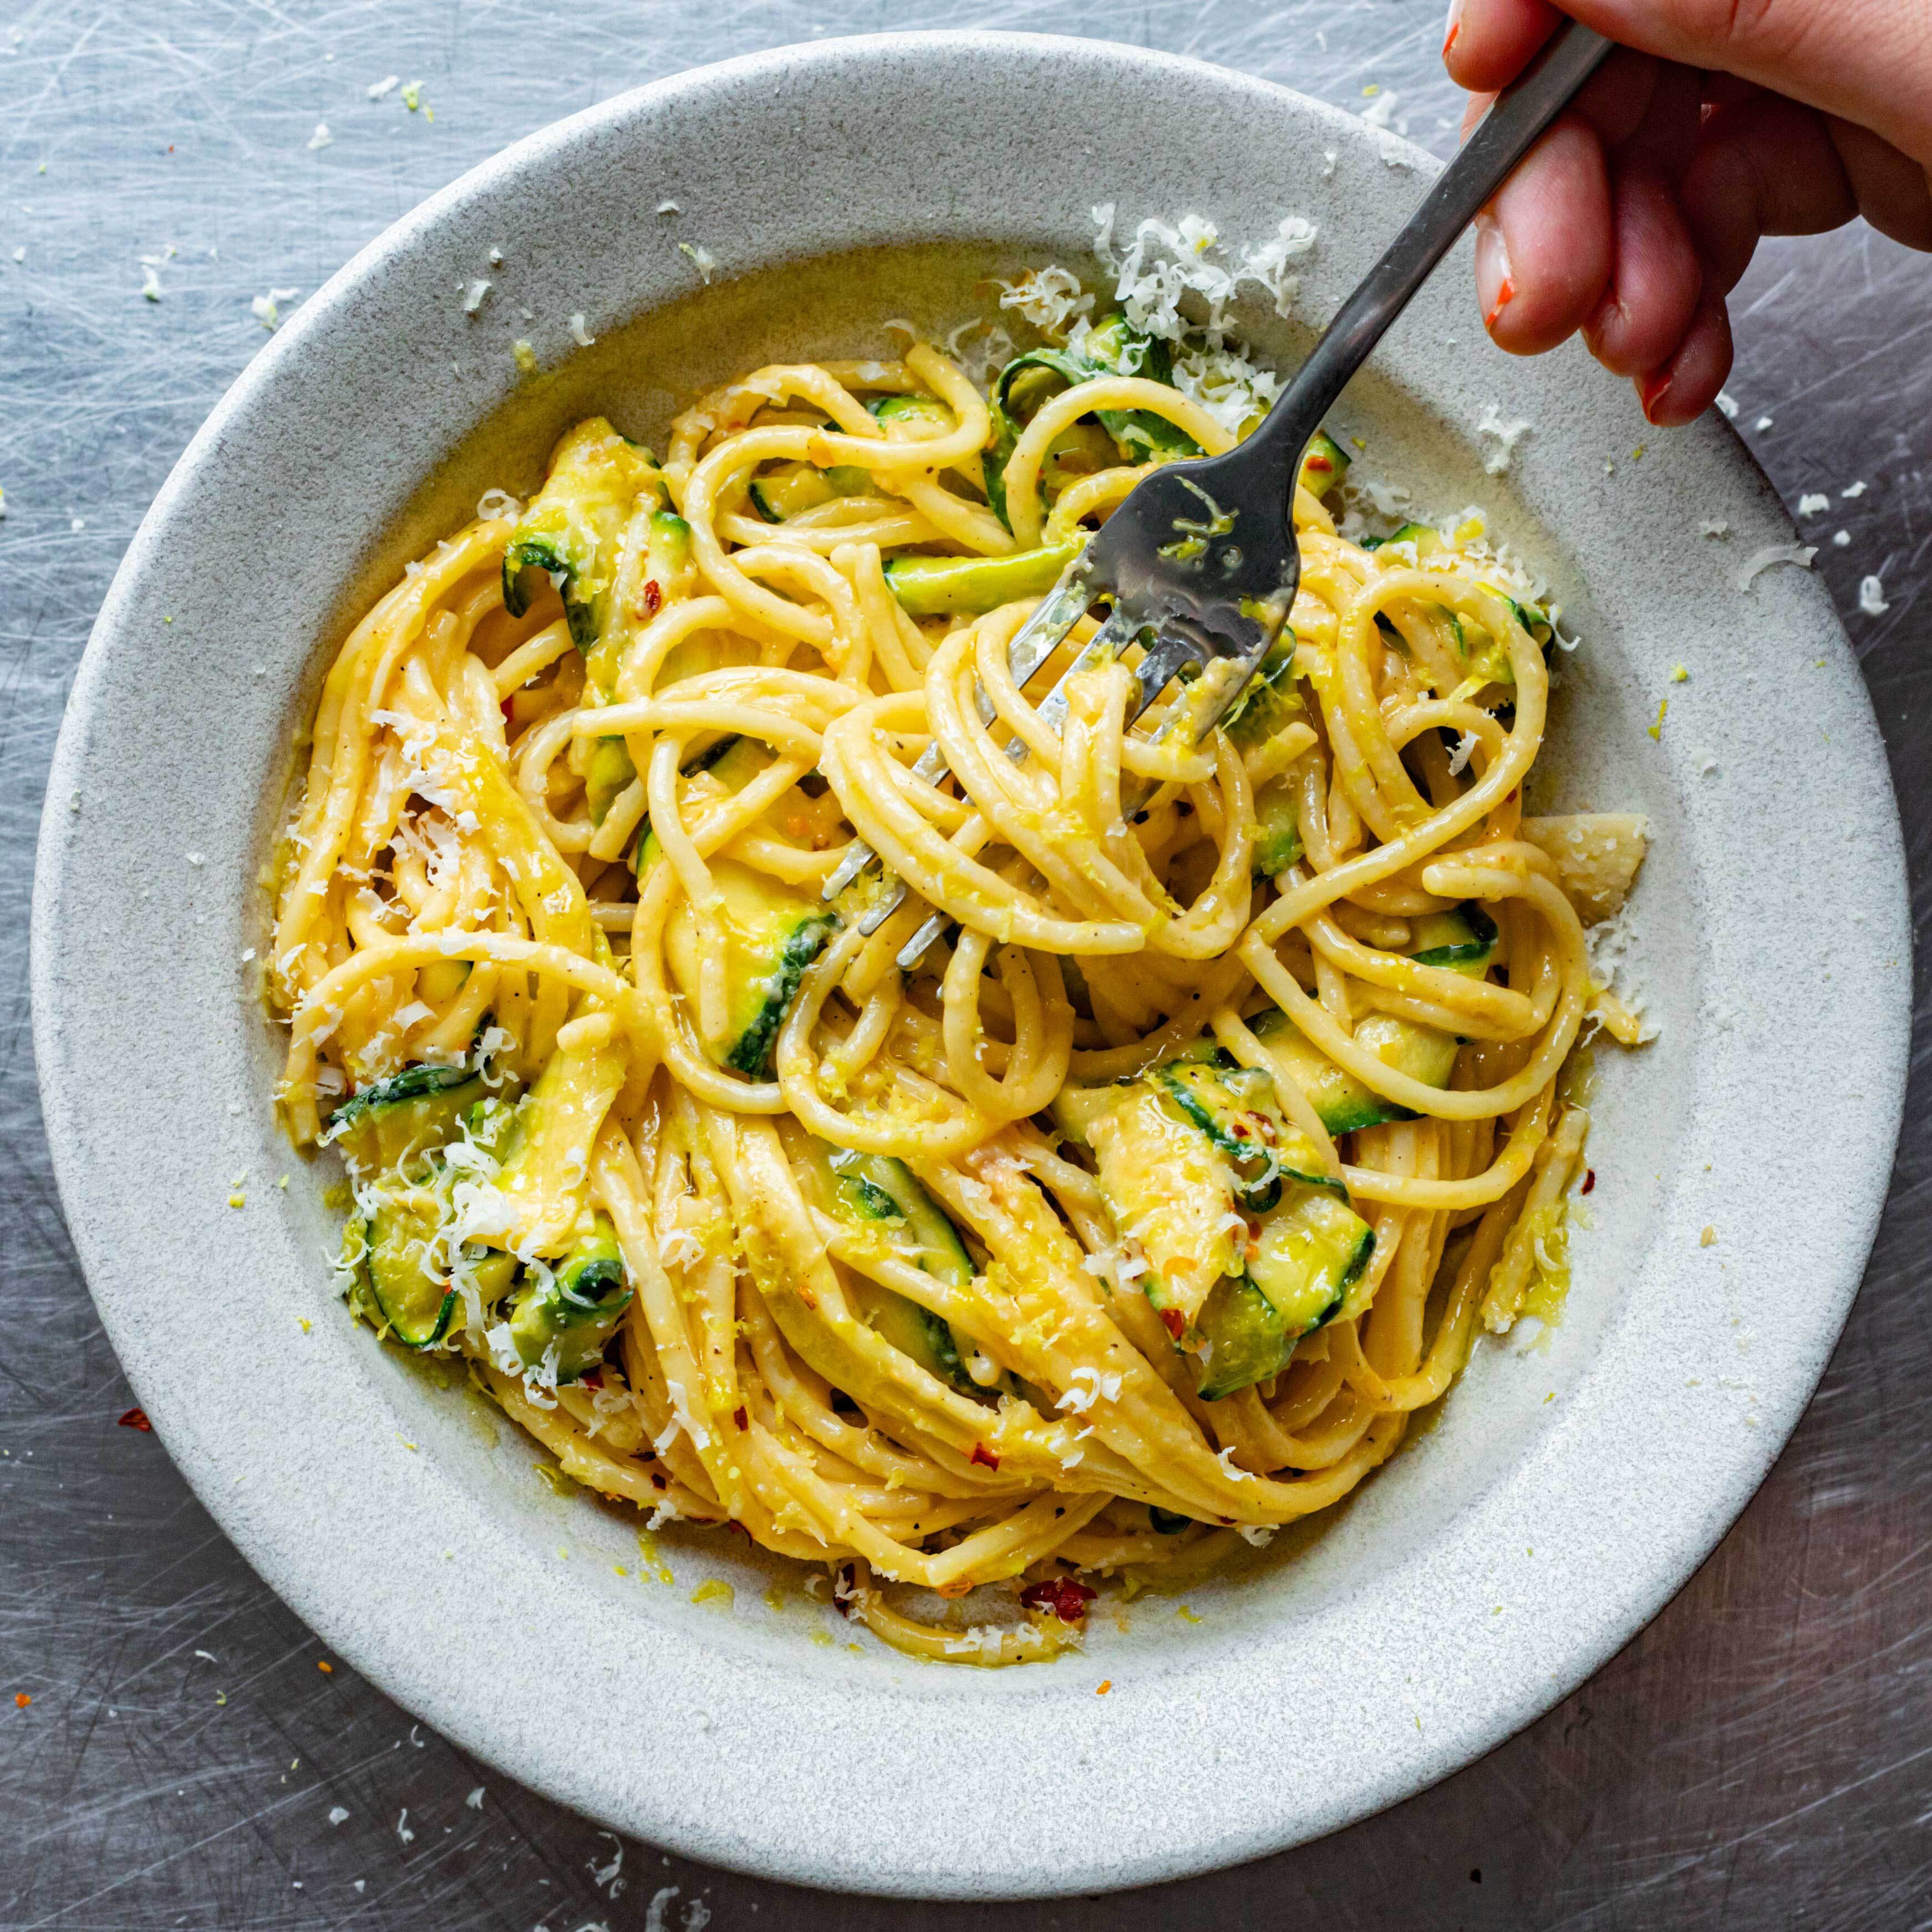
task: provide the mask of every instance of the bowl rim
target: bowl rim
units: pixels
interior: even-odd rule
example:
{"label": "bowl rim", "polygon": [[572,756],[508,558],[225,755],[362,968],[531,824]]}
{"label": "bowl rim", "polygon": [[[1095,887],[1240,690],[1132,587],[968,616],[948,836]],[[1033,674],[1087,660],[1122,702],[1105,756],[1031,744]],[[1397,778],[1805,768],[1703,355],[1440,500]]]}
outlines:
{"label": "bowl rim", "polygon": [[[1856,1205],[1812,1312],[1806,1369],[1786,1376],[1750,1455],[1732,1457],[1693,1531],[1678,1536],[1595,1622],[1537,1646],[1535,1665],[1481,1711],[1388,1756],[1333,1802],[1287,1820],[1266,1801],[1196,1824],[1192,1838],[1114,1846],[1047,1871],[1004,1864],[989,1840],[972,1870],[940,1873],[817,1846],[810,1796],[768,1830],[668,1814],[656,1793],[624,1802],[514,1724],[496,1724],[357,1623],[355,1606],[290,1564],[285,1526],[243,1505],[197,1442],[196,1394],[154,1362],[128,1311],[141,1292],[128,1256],[104,1236],[106,1176],[86,1145],[98,1121],[76,1100],[69,1022],[85,995],[77,976],[66,970],[56,929],[80,890],[65,800],[83,788],[96,705],[110,698],[110,674],[128,650],[140,588],[212,465],[260,401],[284,381],[311,340],[344,322],[358,292],[382,269],[430,245],[451,215],[604,130],[637,125],[674,106],[718,98],[747,77],[782,86],[903,61],[944,66],[964,59],[1079,61],[1117,75],[1154,74],[1273,100],[1282,112],[1315,118],[1342,140],[1401,154],[1418,176],[1435,166],[1421,152],[1285,88],[1186,58],[1119,44],[1049,35],[950,31],[854,36],[746,55],[634,88],[531,134],[460,176],[374,239],[323,285],[239,376],[177,461],[122,560],[83,656],[52,762],[36,862],[32,972],[35,1046],[50,1144],[64,1208],[100,1315],[130,1379],[202,1502],[267,1582],[373,1681],[487,1762],[616,1828],[725,1866],[831,1888],[933,1897],[1033,1897],[1108,1889],[1186,1876],[1318,1837],[1418,1791],[1471,1762],[1534,1719],[1612,1656],[1688,1581],[1750,1498],[1806,1405],[1844,1322],[1876,1232],[1885,1189]],[[1908,975],[1882,1018],[1874,1102],[1861,1122],[1869,1165],[1886,1174],[1902,1110],[1910,1027]],[[1869,964],[1888,950],[1909,956],[1903,850],[1894,802],[1868,870],[1890,877],[1890,894],[1852,944]],[[1742,474],[1756,473],[1736,439],[1714,425],[1695,433]],[[1815,628],[1835,624],[1820,589],[1809,584],[1790,592]],[[1857,757],[1885,766],[1867,700]],[[1051,1685],[1017,1701],[1036,1713],[1054,1704]],[[1137,1708],[1130,1736],[1153,1736],[1157,1713]]]}

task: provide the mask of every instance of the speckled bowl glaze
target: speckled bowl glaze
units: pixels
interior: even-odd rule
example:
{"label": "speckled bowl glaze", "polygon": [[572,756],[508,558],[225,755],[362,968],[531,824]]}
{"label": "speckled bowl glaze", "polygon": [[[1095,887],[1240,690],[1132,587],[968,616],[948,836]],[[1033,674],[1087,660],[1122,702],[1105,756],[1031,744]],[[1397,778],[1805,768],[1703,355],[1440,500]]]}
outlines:
{"label": "speckled bowl glaze", "polygon": [[[1248,317],[1274,353],[1296,355],[1413,206],[1432,164],[1392,135],[1237,74],[1110,44],[946,34],[848,40],[738,60],[626,95],[529,139],[455,183],[365,250],[268,344],[187,451],[136,538],[94,628],[58,742],[40,844],[33,935],[36,1048],[65,1209],[105,1322],[140,1398],[202,1500],[262,1575],[346,1658],[469,1750],[617,1828],[717,1862],[830,1888],[958,1898],[1075,1893],[1186,1875],[1330,1832],[1463,1766],[1568,1693],[1652,1617],[1710,1551],[1760,1482],[1814,1388],[1857,1286],[1888,1180],[1906,1060],[1910,946],[1897,814],[1865,691],[1821,584],[1786,566],[1738,586],[1742,560],[1792,534],[1771,489],[1720,423],[1644,438],[1629,392],[1575,352],[1509,363],[1475,326],[1466,258],[1438,276],[1337,412],[1373,472],[1438,512],[1478,500],[1562,600],[1582,647],[1565,660],[1548,802],[1648,812],[1655,838],[1632,915],[1660,1040],[1640,1054],[1603,1054],[1590,1208],[1566,1320],[1534,1348],[1484,1343],[1441,1417],[1325,1525],[1190,1595],[1097,1614],[1084,1657],[1000,1673],[915,1666],[798,1593],[766,1606],[770,1572],[721,1533],[664,1545],[676,1586],[650,1580],[628,1513],[548,1492],[521,1437],[351,1325],[332,1293],[326,1167],[290,1152],[270,1104],[278,1046],[259,1001],[263,870],[320,673],[360,606],[492,484],[528,484],[558,428],[592,406],[656,436],[674,398],[753,354],[883,349],[882,316],[940,322],[994,256],[1091,266],[1092,204],[1118,202],[1121,223],[1201,211],[1234,243],[1260,241],[1292,210],[1320,223],[1293,323]],[[1505,475],[1485,476],[1477,425],[1489,404],[1530,422]],[[510,350],[524,336],[550,374],[524,382]],[[736,1585],[735,1604],[689,1599],[712,1576]],[[473,317],[460,291],[475,277],[496,284]],[[683,242],[718,264],[703,287]]]}

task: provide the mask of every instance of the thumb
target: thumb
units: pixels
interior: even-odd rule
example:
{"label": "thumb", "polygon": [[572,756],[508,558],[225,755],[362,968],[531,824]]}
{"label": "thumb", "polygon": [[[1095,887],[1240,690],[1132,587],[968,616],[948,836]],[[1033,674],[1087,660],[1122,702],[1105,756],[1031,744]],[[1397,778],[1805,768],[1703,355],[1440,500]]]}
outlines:
{"label": "thumb", "polygon": [[1932,165],[1932,0],[1561,0],[1563,11],[1619,43],[1691,68],[1725,72],[1870,129],[1924,166]]}

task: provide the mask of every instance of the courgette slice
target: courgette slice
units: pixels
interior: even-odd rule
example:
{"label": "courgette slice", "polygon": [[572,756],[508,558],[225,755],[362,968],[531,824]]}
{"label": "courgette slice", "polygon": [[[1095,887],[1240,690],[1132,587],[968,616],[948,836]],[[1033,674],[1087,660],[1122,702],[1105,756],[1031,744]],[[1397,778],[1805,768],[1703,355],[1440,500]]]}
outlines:
{"label": "courgette slice", "polygon": [[1119,459],[1116,445],[1096,422],[1079,421],[1067,427],[1054,438],[1045,454],[1040,471],[1040,486],[1043,500],[1052,506],[1071,484],[1118,464]]}
{"label": "courgette slice", "polygon": [[[1467,674],[1465,689],[1491,682],[1513,688],[1516,676],[1506,644],[1499,637],[1490,636],[1472,655],[1469,650],[1464,628],[1459,620],[1456,626],[1459,646],[1464,655]],[[1554,626],[1547,614],[1535,606],[1522,604],[1490,583],[1479,586],[1498,596],[1511,610],[1519,622],[1547,659],[1555,635]]]}
{"label": "courgette slice", "polygon": [[611,805],[638,776],[626,742],[620,736],[598,739],[591,754],[584,780],[586,804],[593,825],[601,825]]}
{"label": "courgette slice", "polygon": [[1330,1317],[1372,1248],[1372,1231],[1348,1207],[1342,1182],[1328,1174],[1312,1143],[1282,1118],[1268,1073],[1239,1066],[1208,1040],[1199,1047],[1128,1083],[1064,1093],[1054,1109],[1062,1128],[1093,1149],[1100,1186],[1122,1238],[1137,1241],[1149,1265],[1142,1286],[1182,1349],[1198,1358],[1200,1394],[1214,1400],[1280,1372],[1300,1336]]}
{"label": "courgette slice", "polygon": [[593,1145],[626,1075],[628,1056],[621,1045],[607,1042],[560,1048],[546,1064],[536,1084],[519,1106],[500,1143],[502,1164],[493,1185],[509,1209],[505,1244],[521,1252],[550,1256],[566,1252],[586,1209],[586,1192]]}
{"label": "courgette slice", "polygon": [[1449,548],[1440,532],[1431,526],[1412,521],[1403,524],[1387,536],[1364,538],[1362,547],[1370,550],[1399,544],[1413,544],[1418,562]]}
{"label": "courgette slice", "polygon": [[1263,785],[1254,796],[1256,826],[1251,868],[1255,877],[1275,878],[1300,859],[1304,848],[1299,829],[1298,808],[1294,792],[1286,779],[1276,778]]}
{"label": "courgette slice", "polygon": [[1307,716],[1294,664],[1295,640],[1290,632],[1272,648],[1248,684],[1225,728],[1232,742],[1245,750],[1264,742],[1290,724],[1304,722]]}
{"label": "courgette slice", "polygon": [[532,1283],[516,1300],[507,1320],[510,1337],[526,1371],[550,1361],[559,1384],[575,1382],[603,1359],[606,1348],[632,1298],[626,1268],[612,1222],[600,1212],[576,1238],[545,1283]]}
{"label": "courgette slice", "polygon": [[747,493],[760,516],[770,524],[782,524],[804,512],[840,499],[878,495],[868,470],[856,466],[836,466],[824,470],[802,461],[782,464],[753,479]]}
{"label": "courgette slice", "polygon": [[[1166,343],[1136,331],[1118,311],[1088,332],[1078,352],[1046,346],[1026,352],[1007,364],[994,384],[992,402],[992,434],[985,467],[988,498],[1002,521],[1008,521],[1004,489],[1004,470],[1023,428],[1045,402],[1066,388],[1102,375],[1130,375],[1172,385],[1171,356]],[[1095,412],[1097,422],[1113,442],[1120,461],[1137,464],[1198,454],[1198,446],[1184,432],[1151,410],[1108,410]]]}
{"label": "courgette slice", "polygon": [[1319,499],[1340,484],[1350,466],[1352,459],[1326,431],[1318,431],[1306,446],[1299,474],[1300,482]]}
{"label": "courgette slice", "polygon": [[593,416],[569,431],[556,446],[544,486],[526,510],[505,550],[502,568],[504,604],[512,617],[525,614],[532,592],[530,572],[548,573],[561,593],[572,640],[587,655],[604,630],[620,537],[640,493],[655,490],[657,473],[646,452],[616,433],[605,418]]}
{"label": "courgette slice", "polygon": [[682,516],[667,509],[654,510],[649,518],[646,534],[646,584],[656,583],[662,602],[688,594],[694,578],[689,525]]}
{"label": "courgette slice", "polygon": [[922,1271],[954,1288],[969,1287],[976,1270],[957,1228],[903,1162],[890,1156],[835,1148],[827,1153],[834,1195],[841,1210],[892,1228],[893,1244],[903,1250]]}
{"label": "courgette slice", "polygon": [[[956,1228],[904,1163],[892,1157],[838,1149],[817,1141],[812,1145],[834,1214],[878,1230],[896,1251],[937,1281],[960,1289],[970,1286],[976,1270]],[[868,1325],[938,1378],[976,1400],[991,1402],[1017,1384],[1002,1373],[986,1385],[975,1380],[965,1364],[976,1352],[943,1317],[862,1276],[854,1283],[854,1298]]]}
{"label": "courgette slice", "polygon": [[1245,1209],[1259,1214],[1274,1206],[1285,1180],[1346,1196],[1344,1183],[1328,1174],[1319,1150],[1307,1136],[1286,1120],[1280,1109],[1273,1079],[1265,1070],[1242,1067],[1223,1053],[1214,1061],[1180,1060],[1166,1062],[1153,1076],[1168,1090],[1186,1118],[1202,1130],[1228,1158],[1236,1174],[1236,1191]]}
{"label": "courgette slice", "polygon": [[397,1172],[454,1138],[465,1113],[488,1094],[486,1084],[473,1066],[413,1065],[360,1091],[335,1110],[326,1138],[340,1147],[352,1171],[360,1177],[380,1172]]}
{"label": "courgette slice", "polygon": [[1204,1400],[1219,1400],[1278,1373],[1286,1366],[1298,1340],[1333,1317],[1372,1256],[1375,1237],[1368,1225],[1331,1193],[1315,1188],[1295,1187],[1262,1220],[1250,1244],[1245,1276],[1220,1284],[1201,1310],[1198,1325],[1204,1346],[1198,1393]]}
{"label": "courgette slice", "polygon": [[1142,1286],[1155,1309],[1175,1312],[1177,1335],[1190,1322],[1222,1276],[1240,1272],[1240,1241],[1246,1226],[1235,1210],[1238,1176],[1210,1136],[1184,1114],[1172,1094],[1152,1078],[1143,1078],[1118,1087],[1064,1091],[1054,1108],[1056,1120],[1093,1149],[1100,1186],[1122,1239],[1137,1242],[1148,1265]]}
{"label": "courgette slice", "polygon": [[[1472,654],[1468,626],[1458,612],[1438,606],[1438,614],[1449,625],[1471,680],[1512,686],[1515,678],[1507,649],[1500,638],[1489,638]],[[1456,554],[1454,547],[1435,528],[1410,520],[1384,536],[1364,538],[1363,548],[1372,550],[1403,542],[1413,544],[1418,566],[1426,567]],[[1523,628],[1547,656],[1554,638],[1554,626],[1548,613],[1536,605],[1523,604],[1494,582],[1479,582],[1476,586],[1496,596],[1508,607]]]}
{"label": "courgette slice", "polygon": [[[805,971],[838,926],[837,917],[820,904],[787,891],[770,878],[735,861],[716,859],[710,868],[722,899],[722,921],[725,935],[726,1027],[722,1037],[703,1041],[705,1052],[720,1065],[757,1079],[766,1075],[777,1034]],[[695,1017],[703,964],[699,922],[688,902],[681,902],[668,923],[664,944],[672,973]]]}
{"label": "courgette slice", "polygon": [[1022,598],[1046,595],[1084,547],[1084,538],[1056,545],[1002,556],[962,557],[909,554],[892,557],[885,566],[885,579],[902,608],[914,617],[982,614]]}
{"label": "courgette slice", "polygon": [[[680,766],[680,776],[689,777],[701,772],[710,772],[725,791],[734,793],[772,763],[774,754],[758,740],[731,734],[718,739]],[[631,856],[633,870],[641,881],[662,850],[647,817],[640,821]]]}
{"label": "courgette slice", "polygon": [[776,755],[762,741],[753,737],[734,735],[719,740],[686,770],[702,770],[728,793],[735,794],[774,763]]}
{"label": "courgette slice", "polygon": [[[435,1346],[452,1333],[461,1298],[454,1283],[430,1263],[441,1224],[440,1205],[432,1196],[384,1196],[368,1214],[353,1220],[345,1234],[349,1244],[362,1250],[356,1277],[363,1312],[377,1328],[386,1330],[404,1346],[418,1351]],[[518,1268],[514,1257],[499,1251],[466,1245],[460,1256],[463,1270],[486,1306],[501,1298],[509,1286]]]}
{"label": "courgette slice", "polygon": [[[1081,380],[1102,374],[1139,376],[1172,386],[1172,355],[1166,342],[1135,330],[1122,311],[1116,311],[1103,318],[1088,334],[1082,346],[1088,369]],[[1105,410],[1096,412],[1100,424],[1114,440],[1124,461],[1138,464],[1199,454],[1199,446],[1184,431],[1151,410]]]}
{"label": "courgette slice", "polygon": [[1410,956],[1418,964],[1448,968],[1478,979],[1484,976],[1494,957],[1498,934],[1497,926],[1479,904],[1470,901],[1449,911],[1422,916],[1412,922],[1412,932],[1417,948]]}
{"label": "courgette slice", "polygon": [[[1380,1124],[1416,1118],[1413,1112],[1384,1099],[1328,1058],[1278,1010],[1249,1022],[1252,1033],[1287,1064],[1289,1072],[1332,1136]],[[1446,1089],[1454,1073],[1459,1042],[1451,1034],[1393,1016],[1372,1013],[1357,1024],[1354,1040],[1391,1069],[1426,1084]]]}
{"label": "courgette slice", "polygon": [[919,436],[928,437],[948,434],[956,424],[957,418],[947,405],[933,397],[914,394],[895,394],[878,398],[868,405],[869,412],[880,422],[902,424]]}
{"label": "courgette slice", "polygon": [[434,1201],[386,1198],[369,1214],[351,1223],[348,1239],[362,1243],[363,1252],[357,1279],[366,1302],[365,1312],[378,1328],[386,1328],[402,1345],[416,1351],[432,1348],[447,1335],[458,1303],[456,1292],[430,1264],[428,1256],[441,1224]]}
{"label": "courgette slice", "polygon": [[1280,1313],[1246,1276],[1230,1276],[1217,1284],[1201,1310],[1198,1322],[1205,1359],[1197,1392],[1206,1400],[1217,1400],[1279,1372],[1294,1347]]}

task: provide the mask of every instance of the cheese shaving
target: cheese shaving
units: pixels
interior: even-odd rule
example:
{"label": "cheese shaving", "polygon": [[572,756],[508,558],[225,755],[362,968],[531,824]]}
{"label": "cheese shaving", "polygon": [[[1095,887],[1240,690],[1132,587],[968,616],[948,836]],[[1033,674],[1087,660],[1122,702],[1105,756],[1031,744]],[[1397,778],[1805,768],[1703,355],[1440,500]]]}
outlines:
{"label": "cheese shaving", "polygon": [[1756,577],[1765,571],[1783,563],[1809,569],[1816,554],[1816,547],[1792,544],[1766,546],[1753,553],[1740,571],[1736,581],[1740,591],[1748,590]]}

